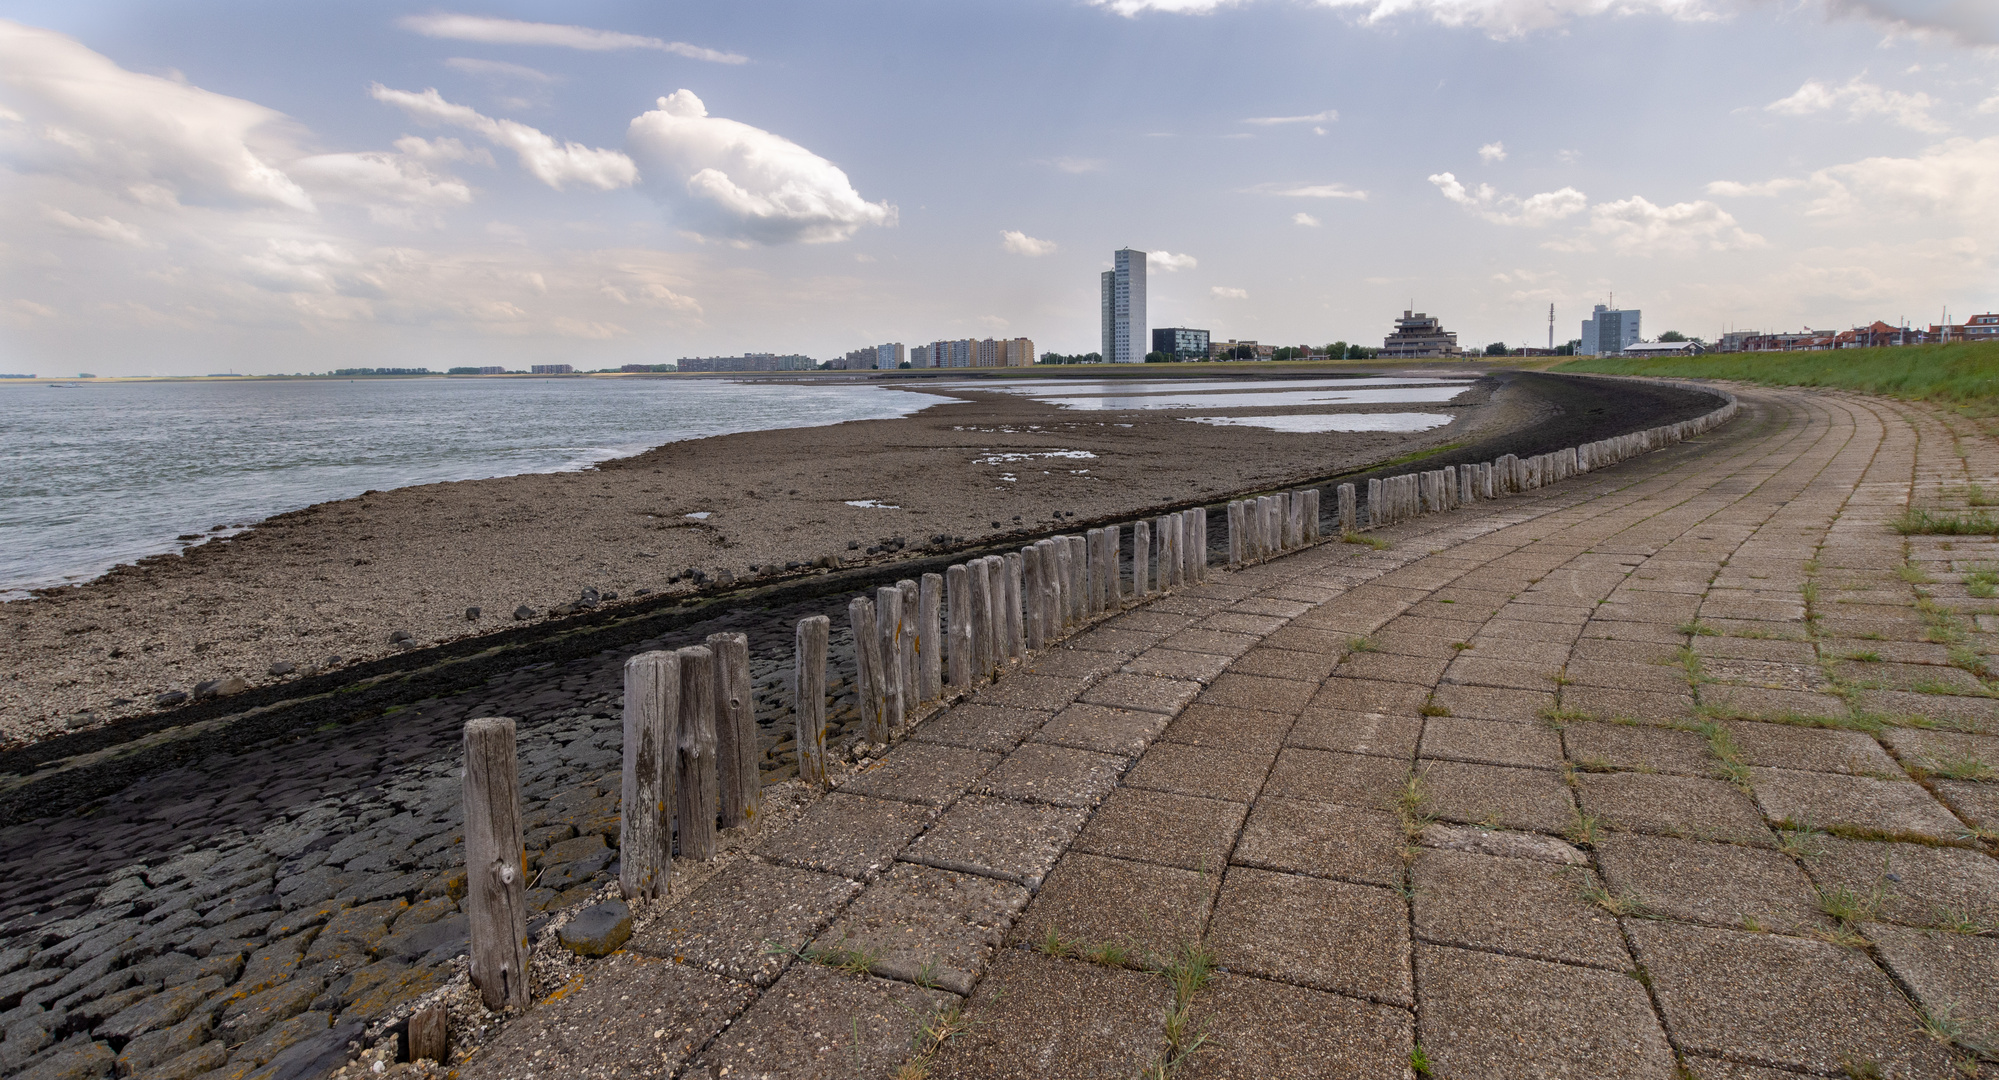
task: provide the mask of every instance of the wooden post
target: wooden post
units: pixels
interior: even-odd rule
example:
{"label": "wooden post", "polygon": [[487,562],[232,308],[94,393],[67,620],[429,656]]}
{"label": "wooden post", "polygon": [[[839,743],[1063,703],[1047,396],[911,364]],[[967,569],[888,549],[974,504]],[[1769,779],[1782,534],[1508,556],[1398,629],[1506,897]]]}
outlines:
{"label": "wooden post", "polygon": [[671,823],[677,797],[674,786],[677,762],[674,741],[678,717],[679,678],[678,657],[670,651],[652,651],[628,658],[624,668],[623,749],[620,841],[620,887],[627,899],[651,899],[667,892],[671,862]]}
{"label": "wooden post", "polygon": [[1198,583],[1199,577],[1197,543],[1194,524],[1195,518],[1193,511],[1182,511],[1175,515],[1178,521],[1178,534],[1176,541],[1180,558],[1180,578],[1185,585],[1192,586]]}
{"label": "wooden post", "polygon": [[919,695],[923,701],[937,700],[942,694],[942,645],[939,626],[944,578],[940,574],[927,573],[922,576],[919,588],[917,635],[916,639]]}
{"label": "wooden post", "polygon": [[1314,487],[1306,491],[1306,539],[1308,543],[1315,543],[1322,538],[1322,489]]}
{"label": "wooden post", "polygon": [[795,634],[795,663],[793,675],[793,691],[799,778],[801,782],[822,788],[825,784],[826,670],[830,622],[828,617],[821,615],[801,619],[797,624]]}
{"label": "wooden post", "polygon": [[1368,487],[1368,507],[1369,515],[1368,522],[1369,526],[1380,526],[1383,522],[1382,503],[1384,495],[1383,485],[1381,479],[1369,479],[1367,483]]}
{"label": "wooden post", "polygon": [[1228,532],[1228,564],[1231,569],[1239,568],[1243,561],[1243,550],[1240,517],[1241,503],[1239,499],[1227,503],[1225,514]]}
{"label": "wooden post", "polygon": [[1074,622],[1073,575],[1071,571],[1072,551],[1066,536],[1053,538],[1052,549],[1056,571],[1058,602],[1058,617],[1062,628],[1066,628]]}
{"label": "wooden post", "polygon": [[1357,489],[1353,483],[1343,483],[1337,489],[1338,524],[1342,535],[1359,530],[1357,498]]}
{"label": "wooden post", "polygon": [[682,684],[679,739],[680,758],[678,831],[680,855],[689,859],[712,860],[717,853],[716,823],[718,804],[717,798],[715,664],[712,652],[703,645],[680,648]]}
{"label": "wooden post", "polygon": [[1006,564],[1003,556],[985,556],[980,560],[987,566],[988,598],[987,608],[989,653],[988,670],[996,679],[1008,665],[1007,619],[1005,611],[1006,589]]}
{"label": "wooden post", "polygon": [[1106,538],[1104,579],[1106,583],[1107,606],[1111,610],[1121,610],[1124,605],[1124,587],[1122,582],[1121,549],[1123,540],[1122,529],[1117,524],[1105,528]]}
{"label": "wooden post", "polygon": [[989,565],[984,558],[968,561],[970,593],[971,643],[969,654],[975,679],[983,680],[989,677],[993,669],[994,642],[992,636],[992,585]]}
{"label": "wooden post", "polygon": [[1023,647],[1030,651],[1040,651],[1046,642],[1041,579],[1041,561],[1039,549],[1029,545],[1020,552],[1022,613]]}
{"label": "wooden post", "polygon": [[[883,722],[885,730],[892,732],[902,727],[907,714],[901,661],[904,629],[902,592],[898,587],[890,585],[877,588],[875,614],[881,661],[876,673],[878,690],[883,703]],[[886,742],[888,739],[870,739],[876,742]]]}
{"label": "wooden post", "polygon": [[1154,523],[1157,556],[1158,586],[1163,590],[1172,588],[1177,584],[1176,573],[1178,562],[1173,546],[1178,532],[1171,515],[1161,515]]}
{"label": "wooden post", "polygon": [[1073,535],[1066,538],[1070,553],[1068,586],[1073,600],[1072,616],[1077,623],[1084,621],[1089,614],[1088,601],[1088,572],[1087,543],[1085,537]]}
{"label": "wooden post", "polygon": [[1050,645],[1061,636],[1064,623],[1062,607],[1062,577],[1057,550],[1059,546],[1053,539],[1044,539],[1035,545],[1039,557],[1043,599],[1044,645]]}
{"label": "wooden post", "polygon": [[856,698],[863,725],[864,735],[871,743],[887,740],[874,738],[878,734],[885,735],[884,702],[879,672],[882,662],[874,602],[862,595],[850,600],[848,614],[856,667]]}
{"label": "wooden post", "polygon": [[722,828],[734,828],[755,822],[760,810],[761,781],[759,771],[760,750],[751,687],[747,636],[739,631],[710,634],[705,640],[714,657],[716,718],[716,759],[718,775],[720,821]]}
{"label": "wooden post", "polygon": [[1283,540],[1287,549],[1296,548],[1303,545],[1304,521],[1304,502],[1302,492],[1292,491],[1285,494],[1285,517],[1283,529]]}
{"label": "wooden post", "polygon": [[1149,576],[1151,532],[1149,523],[1141,519],[1132,525],[1132,595],[1135,600],[1144,598],[1152,591]]}
{"label": "wooden post", "polygon": [[1006,626],[1005,635],[1008,656],[1015,659],[1023,658],[1026,651],[1025,619],[1023,607],[1024,593],[1024,559],[1020,553],[1008,553],[1000,557],[1005,587],[1004,605]]}
{"label": "wooden post", "polygon": [[449,1060],[449,1041],[446,1006],[440,1003],[417,1011],[410,1017],[408,1025],[408,1046],[409,1058],[412,1062],[428,1060],[442,1064]]}
{"label": "wooden post", "polygon": [[972,630],[969,570],[963,563],[947,568],[946,575],[948,634],[948,681],[951,688],[961,691],[970,687],[973,668],[971,660]]}
{"label": "wooden post", "polygon": [[515,721],[509,718],[482,718],[469,721],[464,728],[465,769],[463,782],[467,892],[464,903],[469,925],[472,979],[490,1010],[529,1005],[523,835],[516,756]]}
{"label": "wooden post", "polygon": [[918,652],[919,628],[917,624],[920,606],[920,587],[916,581],[906,579],[896,582],[902,594],[902,643],[899,659],[902,666],[902,683],[906,717],[913,718],[919,703],[926,699],[921,692],[917,658]]}
{"label": "wooden post", "polygon": [[1092,614],[1101,613],[1107,606],[1107,591],[1103,580],[1105,533],[1103,528],[1094,528],[1087,531],[1086,549],[1088,560],[1086,580],[1086,608]]}

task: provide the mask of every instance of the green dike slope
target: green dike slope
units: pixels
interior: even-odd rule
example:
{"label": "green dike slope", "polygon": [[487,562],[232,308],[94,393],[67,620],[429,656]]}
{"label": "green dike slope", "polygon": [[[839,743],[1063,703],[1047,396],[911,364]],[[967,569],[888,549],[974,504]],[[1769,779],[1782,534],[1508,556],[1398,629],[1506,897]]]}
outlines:
{"label": "green dike slope", "polygon": [[1553,371],[1732,380],[1778,386],[1826,387],[1942,404],[1979,419],[1999,418],[1999,341],[1811,352],[1714,354],[1691,357],[1657,358],[1583,358],[1553,366]]}

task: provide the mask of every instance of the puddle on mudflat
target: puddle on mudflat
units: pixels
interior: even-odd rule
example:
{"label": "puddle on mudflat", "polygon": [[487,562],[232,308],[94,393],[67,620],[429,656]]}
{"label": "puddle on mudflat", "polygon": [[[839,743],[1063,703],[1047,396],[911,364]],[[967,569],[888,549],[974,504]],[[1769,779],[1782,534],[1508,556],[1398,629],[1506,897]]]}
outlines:
{"label": "puddle on mudflat", "polygon": [[1420,432],[1444,426],[1455,418],[1446,414],[1420,413],[1338,414],[1231,417],[1195,417],[1182,419],[1192,422],[1221,426],[1257,427],[1287,433],[1361,432]]}

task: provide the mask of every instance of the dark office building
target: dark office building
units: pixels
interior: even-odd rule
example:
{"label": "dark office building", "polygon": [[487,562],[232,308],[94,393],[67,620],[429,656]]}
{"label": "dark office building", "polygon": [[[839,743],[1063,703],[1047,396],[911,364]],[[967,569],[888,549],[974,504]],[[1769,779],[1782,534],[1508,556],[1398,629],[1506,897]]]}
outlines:
{"label": "dark office building", "polygon": [[1179,328],[1156,328],[1151,331],[1151,351],[1171,354],[1177,357],[1207,359],[1211,334],[1206,330]]}

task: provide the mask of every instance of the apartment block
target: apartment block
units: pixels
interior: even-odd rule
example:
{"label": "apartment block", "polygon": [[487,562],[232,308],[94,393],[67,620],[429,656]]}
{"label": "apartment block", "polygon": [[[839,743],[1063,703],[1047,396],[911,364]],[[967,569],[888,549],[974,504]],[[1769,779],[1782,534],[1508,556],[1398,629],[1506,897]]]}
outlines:
{"label": "apartment block", "polygon": [[1114,251],[1114,267],[1100,276],[1102,331],[1102,355],[1108,363],[1143,363],[1147,339],[1146,316],[1146,252],[1127,248]]}
{"label": "apartment block", "polygon": [[1180,358],[1205,358],[1209,357],[1210,334],[1207,330],[1183,328],[1155,328],[1150,331],[1152,352],[1162,352]]}
{"label": "apartment block", "polygon": [[1636,309],[1612,309],[1602,304],[1594,305],[1591,318],[1581,323],[1581,344],[1577,350],[1579,355],[1604,356],[1619,355],[1626,347],[1640,342],[1640,311]]}
{"label": "apartment block", "polygon": [[1463,353],[1458,345],[1456,333],[1443,330],[1439,319],[1420,312],[1405,310],[1397,321],[1395,331],[1386,337],[1382,348],[1377,355],[1381,359],[1447,358],[1461,357]]}

